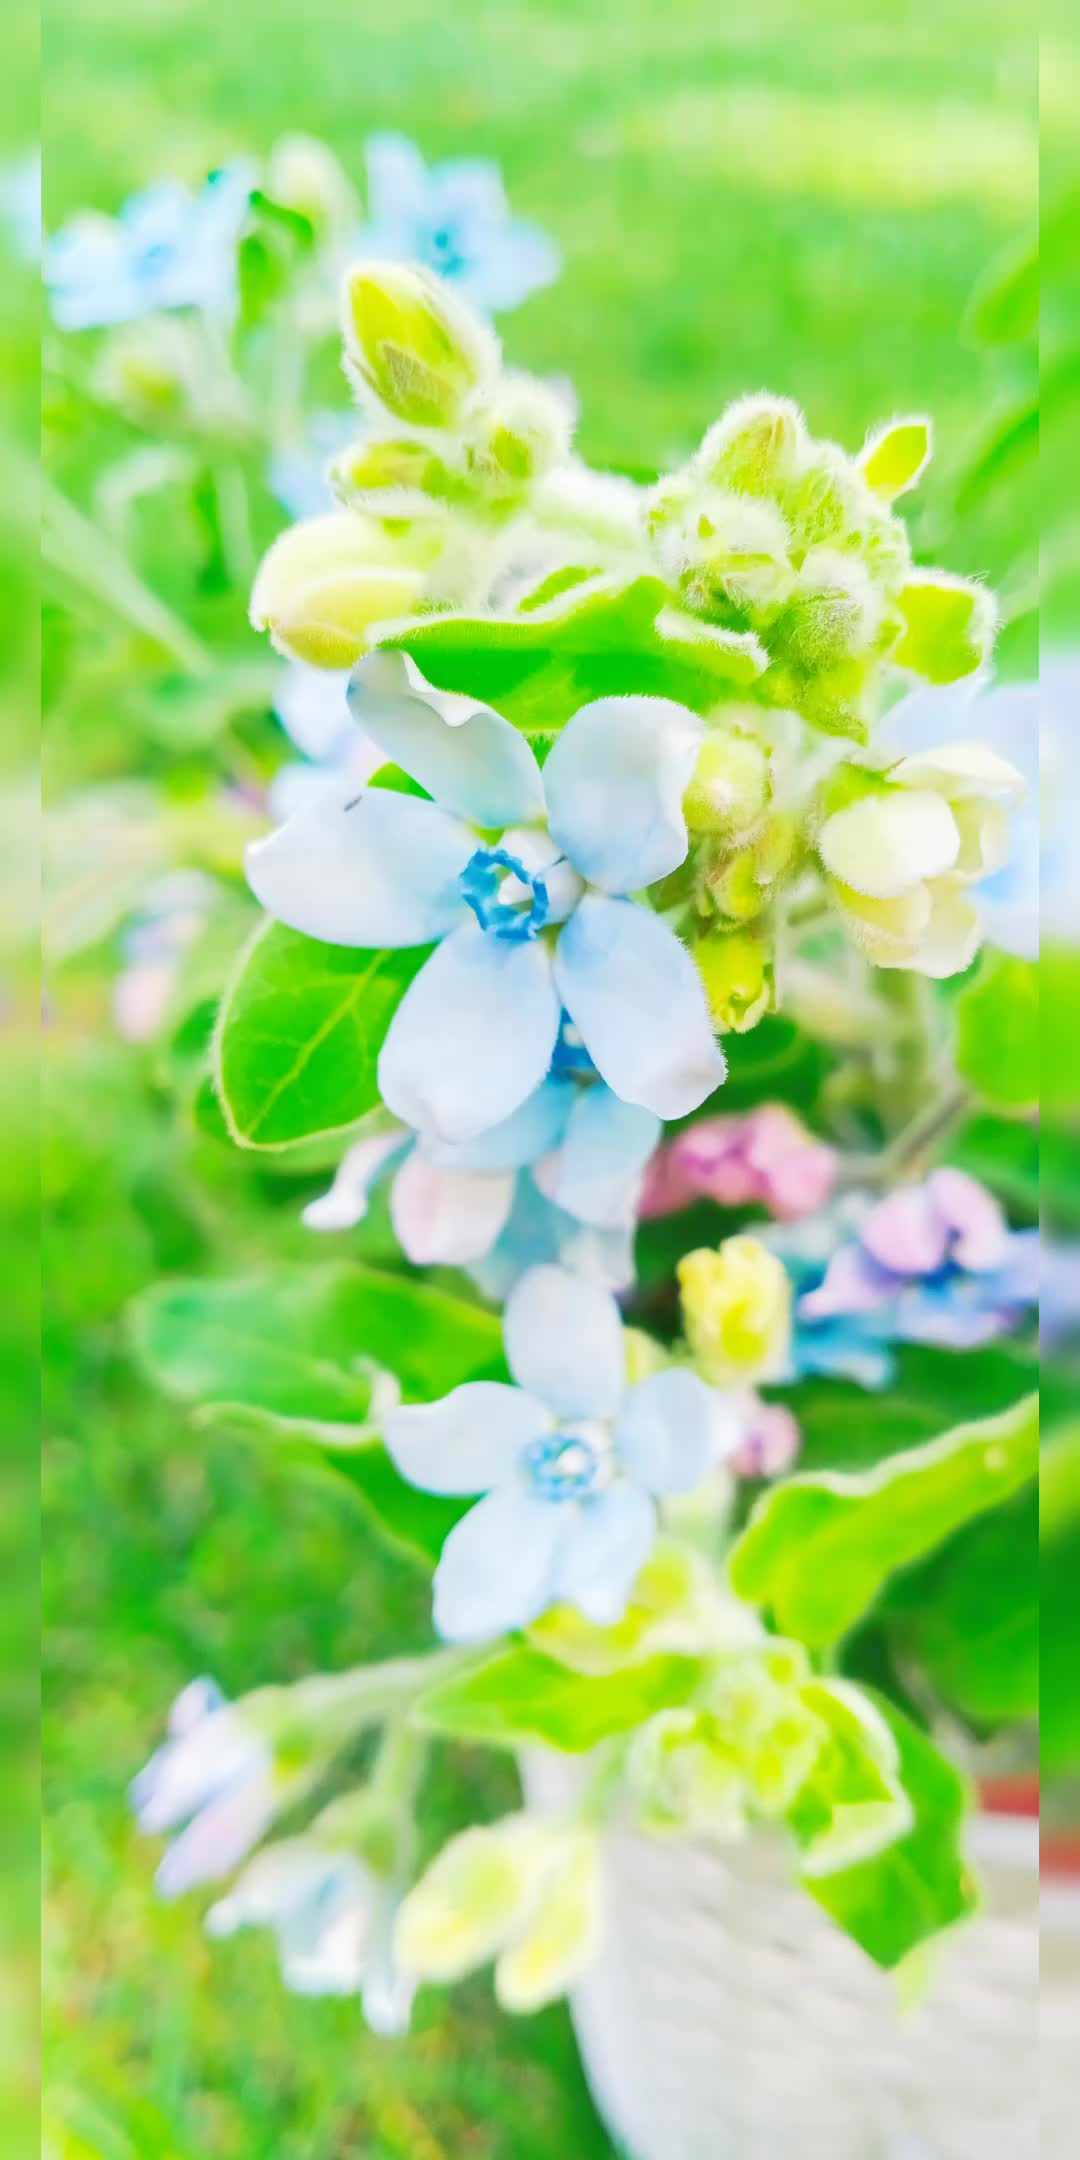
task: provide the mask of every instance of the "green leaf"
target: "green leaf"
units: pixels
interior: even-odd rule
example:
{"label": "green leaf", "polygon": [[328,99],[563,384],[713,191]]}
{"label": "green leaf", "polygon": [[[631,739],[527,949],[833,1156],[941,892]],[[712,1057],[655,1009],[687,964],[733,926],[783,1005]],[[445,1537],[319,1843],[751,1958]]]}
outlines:
{"label": "green leaf", "polygon": [[844,1680],[811,1682],[802,1688],[802,1704],[820,1720],[827,1731],[809,1775],[801,1785],[787,1818],[800,1848],[804,1876],[817,1878],[849,1866],[886,1846],[911,1827],[914,1812],[899,1780],[899,1755],[892,1732],[865,1693]]}
{"label": "green leaf", "polygon": [[978,343],[996,346],[1034,338],[1038,328],[1040,301],[1040,272],[1038,247],[1033,245],[1018,256],[1011,250],[1005,263],[995,262],[973,294],[967,327]]}
{"label": "green leaf", "polygon": [[921,1559],[969,1520],[1006,1499],[1037,1474],[1038,1398],[1030,1395],[999,1416],[958,1428],[927,1444],[900,1454],[861,1476],[823,1472],[791,1478],[762,1497],[730,1556],[731,1581],[738,1596],[772,1611],[780,1631],[819,1648],[843,1636],[873,1603],[891,1572]]}
{"label": "green leaf", "polygon": [[706,1671],[700,1659],[681,1656],[658,1656],[605,1675],[585,1675],[525,1646],[501,1650],[471,1671],[435,1685],[418,1701],[416,1715],[423,1727],[458,1739],[514,1748],[541,1743],[571,1754],[586,1751],[612,1735],[633,1729],[659,1710],[688,1700]]}
{"label": "green leaf", "polygon": [[304,1417],[285,1417],[251,1404],[224,1402],[204,1406],[196,1421],[201,1425],[211,1424],[266,1445],[305,1468],[316,1467],[321,1473],[350,1486],[380,1531],[413,1558],[433,1568],[450,1531],[472,1502],[450,1500],[418,1490],[402,1478],[380,1440],[365,1426],[332,1423]]}
{"label": "green leaf", "polygon": [[897,1780],[910,1802],[913,1819],[911,1829],[872,1857],[825,1875],[803,1875],[805,1889],[878,1965],[891,1970],[921,1943],[978,1909],[978,1887],[962,1851],[962,1831],[970,1800],[966,1781],[916,1725],[883,1698],[870,1697],[895,1737],[898,1753]]}
{"label": "green leaf", "polygon": [[767,655],[753,635],[719,629],[670,606],[669,589],[657,578],[643,575],[628,582],[610,578],[591,579],[513,616],[443,614],[413,623],[382,640],[385,649],[408,651],[435,687],[464,693],[490,703],[526,734],[543,738],[558,732],[582,704],[601,696],[632,694],[662,695],[707,713],[724,694],[748,689],[767,665]]}
{"label": "green leaf", "polygon": [[906,628],[890,656],[897,665],[911,670],[934,684],[946,685],[971,674],[984,664],[989,654],[995,619],[994,601],[986,590],[976,584],[944,572],[916,571],[900,593],[898,606]]}
{"label": "green leaf", "polygon": [[958,1071],[987,1102],[1017,1110],[1037,1103],[1040,1085],[1039,975],[1036,964],[992,949],[985,951],[975,977],[955,998]]}
{"label": "green leaf", "polygon": [[1044,1454],[1041,1479],[1040,1620],[1040,1750],[1043,1772],[1050,1775],[1080,1771],[1080,1687],[1076,1684],[1080,1663],[1080,1618],[1076,1589],[1080,1576],[1080,1420],[1055,1433]]}
{"label": "green leaf", "polygon": [[369,1411],[371,1363],[396,1374],[408,1396],[436,1396],[470,1379],[502,1374],[501,1333],[497,1318],[479,1307],[412,1279],[342,1262],[289,1268],[238,1280],[186,1280],[154,1284],[131,1308],[132,1339],[137,1356],[157,1387],[189,1403],[250,1404],[283,1416],[341,1424],[363,1423]]}
{"label": "green leaf", "polygon": [[213,1047],[214,1075],[229,1132],[245,1148],[280,1149],[322,1133],[345,1131],[379,1103],[376,1062],[396,1008],[431,948],[384,952],[337,947],[312,940],[267,919],[245,949],[223,999]]}
{"label": "green leaf", "polygon": [[1041,1102],[1045,1115],[1063,1114],[1075,1118],[1080,1111],[1080,1074],[1076,1065],[1077,1015],[1080,1010],[1080,946],[1047,942],[1043,944],[1038,973],[1041,1014]]}
{"label": "green leaf", "polygon": [[890,1644],[903,1660],[905,1670],[920,1668],[941,1700],[975,1727],[986,1729],[1038,1715],[1040,1670],[1039,1551],[1039,1491],[1034,1482],[1005,1505],[992,1510],[969,1525],[926,1562],[898,1577],[887,1593],[883,1612]]}
{"label": "green leaf", "polygon": [[993,493],[1002,493],[1019,478],[1026,468],[1035,466],[1039,453],[1044,399],[1025,395],[1004,410],[983,440],[957,485],[955,493],[955,511],[958,516],[966,515]]}
{"label": "green leaf", "polygon": [[865,1468],[941,1433],[946,1427],[1004,1410],[1039,1383],[1038,1363],[1033,1350],[1012,1341],[963,1353],[915,1344],[897,1346],[895,1379],[877,1396],[851,1382],[821,1377],[808,1379],[778,1396],[797,1416],[802,1436],[801,1466],[804,1470]]}

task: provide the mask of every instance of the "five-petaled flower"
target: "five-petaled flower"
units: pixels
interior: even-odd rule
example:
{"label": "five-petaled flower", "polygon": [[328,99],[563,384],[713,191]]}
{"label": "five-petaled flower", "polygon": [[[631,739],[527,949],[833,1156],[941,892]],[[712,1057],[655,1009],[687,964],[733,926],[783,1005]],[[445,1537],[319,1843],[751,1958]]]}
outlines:
{"label": "five-petaled flower", "polygon": [[539,226],[512,215],[498,165],[486,159],[449,160],[428,168],[417,146],[399,134],[377,134],[366,145],[369,219],[358,236],[359,249],[370,258],[419,263],[455,285],[473,305],[489,313],[509,311],[559,276],[560,256],[554,241]]}
{"label": "five-petaled flower", "polygon": [[436,1572],[434,1614],[438,1631],[450,1641],[480,1641],[530,1623],[554,1603],[570,1603],[599,1626],[618,1621],[656,1536],[658,1496],[690,1491],[743,1440],[743,1418],[736,1407],[687,1368],[673,1366],[628,1386],[626,1352],[618,1308],[612,1295],[553,1266],[531,1270],[515,1287],[504,1310],[504,1344],[515,1384],[469,1382],[438,1402],[397,1408],[384,1421],[385,1442],[401,1475],[422,1489],[448,1495],[484,1494],[449,1534]]}
{"label": "five-petaled flower", "polygon": [[272,1749],[208,1677],[191,1681],[175,1700],[169,1717],[167,1738],[135,1778],[130,1795],[141,1831],[152,1835],[179,1828],[158,1869],[155,1883],[161,1895],[170,1898],[230,1873],[262,1838],[286,1796],[282,1781],[276,1777]]}
{"label": "five-petaled flower", "polygon": [[228,315],[234,306],[237,278],[237,246],[256,180],[255,169],[242,162],[215,171],[196,195],[180,180],[162,180],[127,201],[115,219],[94,211],[78,213],[47,242],[43,272],[54,318],[62,330],[76,331],[135,320],[155,310],[197,307],[214,316]]}
{"label": "five-petaled flower", "polygon": [[372,2030],[387,2036],[407,2030],[415,1982],[398,1969],[390,1947],[396,1906],[393,1890],[355,1854],[309,1836],[279,1840],[251,1860],[227,1894],[209,1909],[206,1924],[211,1935],[225,1937],[246,1926],[269,1926],[275,1933],[282,1976],[287,1987],[295,1993],[314,1996],[362,1994],[365,2019]]}
{"label": "five-petaled flower", "polygon": [[452,1144],[471,1140],[510,1117],[540,1085],[550,1069],[565,1010],[602,1080],[622,1099],[670,1119],[696,1108],[722,1081],[725,1071],[697,968],[672,929],[634,896],[676,869],[689,851],[683,800],[706,732],[701,718],[669,699],[608,697],[582,707],[559,736],[542,771],[525,737],[489,707],[431,691],[402,656],[376,652],[357,664],[349,697],[364,731],[432,800],[386,787],[340,787],[249,850],[247,865],[252,890],[271,914],[304,934],[343,946],[436,946],[395,1012],[379,1058],[379,1086],[388,1110],[424,1134]]}

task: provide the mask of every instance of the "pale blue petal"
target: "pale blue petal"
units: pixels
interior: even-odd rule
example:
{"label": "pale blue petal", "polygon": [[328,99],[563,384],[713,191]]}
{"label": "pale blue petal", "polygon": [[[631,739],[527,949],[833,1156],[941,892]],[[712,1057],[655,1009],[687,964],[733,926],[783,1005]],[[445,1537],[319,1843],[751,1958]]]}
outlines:
{"label": "pale blue petal", "polygon": [[429,1160],[439,1167],[477,1171],[514,1170],[534,1162],[555,1147],[561,1139],[578,1094],[574,1085],[550,1075],[509,1118],[471,1141],[458,1146],[434,1144],[426,1149]]}
{"label": "pale blue petal", "polygon": [[512,219],[471,261],[467,261],[456,281],[464,294],[476,306],[493,313],[510,311],[558,278],[562,264],[560,249],[548,233],[530,220]]}
{"label": "pale blue petal", "polygon": [[633,1480],[657,1494],[693,1491],[714,1465],[736,1450],[743,1436],[745,1421],[734,1404],[686,1368],[672,1368],[647,1378],[630,1389],[620,1410],[615,1431],[615,1443],[621,1466]]}
{"label": "pale blue petal", "polygon": [[693,775],[706,729],[698,716],[668,699],[629,696],[600,699],[581,708],[558,738],[543,768],[550,830],[572,864],[588,882],[616,895],[635,892],[666,876],[685,860],[689,843],[682,799]]}
{"label": "pale blue petal", "polygon": [[296,747],[308,758],[320,761],[335,757],[344,748],[355,733],[347,702],[349,671],[318,669],[297,661],[291,661],[280,666],[275,680],[273,703],[276,717]]}
{"label": "pale blue petal", "polygon": [[683,1116],[699,1106],[723,1081],[727,1068],[713,1031],[702,983],[690,955],[668,926],[646,908],[629,901],[586,895],[562,931],[555,961],[556,981],[563,1000],[598,1071],[615,1093],[667,1120]]}
{"label": "pale blue petal", "polygon": [[249,847],[244,860],[249,883],[259,902],[278,920],[314,939],[349,947],[404,947],[431,942],[449,932],[467,912],[457,881],[474,848],[473,835],[430,802],[383,789],[356,792],[354,782],[339,783],[270,836]]}
{"label": "pale blue petal", "polygon": [[447,937],[416,977],[394,1015],[379,1061],[379,1087],[387,1108],[427,1136],[456,1143],[470,1140],[508,1118],[540,1083],[548,1071],[561,1017],[547,948],[538,940],[515,942],[489,936],[470,923]]}
{"label": "pale blue petal", "polygon": [[656,1508],[651,1496],[630,1483],[619,1481],[575,1509],[558,1554],[555,1598],[573,1603],[594,1625],[612,1625],[621,1618],[638,1574],[653,1547],[657,1528]]}
{"label": "pale blue petal", "polygon": [[582,1222],[607,1229],[626,1228],[634,1221],[645,1166],[659,1143],[663,1123],[654,1112],[620,1099],[603,1082],[577,1092],[562,1145],[553,1167],[552,1183],[548,1184],[545,1167],[538,1180],[556,1204]]}
{"label": "pale blue petal", "polygon": [[614,1413],[625,1386],[625,1351],[619,1310],[611,1293],[553,1266],[541,1266],[523,1277],[509,1297],[504,1316],[504,1340],[508,1364],[520,1386],[545,1401],[560,1418],[601,1418]]}
{"label": "pale blue petal", "polygon": [[503,1383],[469,1382],[435,1403],[399,1407],[383,1418],[383,1440],[399,1472],[410,1483],[429,1492],[450,1495],[482,1493],[513,1479],[522,1450],[552,1426],[551,1412],[520,1389]]}
{"label": "pale blue petal", "polygon": [[387,131],[368,136],[365,146],[368,214],[372,224],[404,224],[422,214],[428,194],[429,177],[425,161],[418,147],[402,134]]}
{"label": "pale blue petal", "polygon": [[557,1550],[564,1531],[564,1509],[536,1497],[517,1483],[491,1493],[477,1504],[451,1532],[444,1546],[434,1580],[434,1624],[443,1639],[463,1643],[484,1641],[533,1622],[551,1603]]}
{"label": "pale blue petal", "polygon": [[532,751],[522,734],[490,708],[461,699],[448,700],[411,681],[404,655],[373,652],[354,668],[348,695],[350,708],[366,734],[395,762],[421,784],[442,807],[482,827],[501,827],[535,818],[542,812],[544,799],[541,775]]}

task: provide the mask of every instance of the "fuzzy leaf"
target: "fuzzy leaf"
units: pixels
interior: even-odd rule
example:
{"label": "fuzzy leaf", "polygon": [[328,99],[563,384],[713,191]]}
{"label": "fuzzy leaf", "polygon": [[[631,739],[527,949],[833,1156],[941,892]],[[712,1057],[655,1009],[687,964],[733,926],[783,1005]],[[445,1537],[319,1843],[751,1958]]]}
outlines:
{"label": "fuzzy leaf", "polygon": [[659,694],[707,713],[724,694],[747,689],[767,665],[767,656],[753,635],[718,629],[671,607],[669,589],[657,578],[642,575],[629,582],[608,578],[589,579],[513,616],[443,614],[403,626],[381,640],[383,648],[408,651],[432,685],[487,701],[529,736],[547,737],[558,732],[581,705],[604,695]]}
{"label": "fuzzy leaf", "polygon": [[978,670],[989,656],[995,620],[994,602],[985,588],[942,572],[916,572],[899,595],[899,608],[906,627],[890,657],[901,666],[938,685],[949,684]]}
{"label": "fuzzy leaf", "polygon": [[605,1675],[582,1674],[525,1646],[501,1650],[466,1674],[436,1684],[420,1700],[415,1714],[424,1728],[459,1739],[512,1748],[540,1743],[570,1753],[585,1752],[611,1735],[631,1730],[659,1710],[687,1700],[705,1670],[700,1660],[683,1656],[658,1656]]}
{"label": "fuzzy leaf", "polygon": [[922,1558],[971,1519],[1010,1497],[1037,1474],[1038,1399],[1031,1395],[998,1416],[958,1428],[925,1445],[897,1455],[861,1477],[825,1472],[791,1478],[761,1498],[730,1557],[731,1580],[737,1595],[771,1610],[781,1631],[813,1646],[826,1646],[845,1634],[873,1603],[891,1573]]}
{"label": "fuzzy leaf", "polygon": [[377,952],[322,944],[267,919],[249,943],[223,999],[213,1045],[214,1077],[231,1137],[245,1148],[281,1149],[318,1134],[345,1130],[378,1104],[377,1063],[382,1043],[401,998],[428,956],[429,948]]}

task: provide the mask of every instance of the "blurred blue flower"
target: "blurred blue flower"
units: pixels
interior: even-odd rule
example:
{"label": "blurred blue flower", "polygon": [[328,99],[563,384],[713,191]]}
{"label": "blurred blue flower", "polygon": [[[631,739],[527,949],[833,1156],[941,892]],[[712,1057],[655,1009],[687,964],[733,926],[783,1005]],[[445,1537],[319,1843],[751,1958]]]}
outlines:
{"label": "blurred blue flower", "polygon": [[485,159],[450,160],[428,168],[417,146],[399,134],[380,134],[369,139],[366,148],[368,183],[368,219],[357,238],[357,246],[366,257],[418,263],[455,284],[470,303],[492,314],[512,310],[558,276],[561,264],[557,246],[539,226],[512,215],[497,164]]}
{"label": "blurred blue flower", "polygon": [[1054,1240],[1044,1236],[1041,1243],[1040,1264],[1040,1343],[1045,1350],[1080,1336],[1080,1242]]}
{"label": "blurred blue flower", "polygon": [[295,1993],[314,1996],[363,1994],[365,2018],[371,2029],[385,2036],[406,2031],[416,1986],[394,1966],[390,1941],[396,1902],[389,1884],[377,1877],[354,1853],[310,1835],[280,1840],[252,1859],[226,1896],[210,1908],[205,1922],[210,1935],[226,1937],[247,1926],[269,1926],[275,1933],[283,1981]]}
{"label": "blurred blue flower", "polygon": [[1039,1232],[1010,1230],[994,1197],[966,1173],[944,1166],[919,1185],[900,1187],[878,1201],[853,1195],[808,1223],[768,1230],[762,1235],[787,1266],[797,1293],[789,1378],[820,1374],[848,1378],[869,1389],[885,1386],[895,1372],[891,1345],[904,1340],[963,1350],[979,1347],[1017,1326],[1039,1295]]}
{"label": "blurred blue flower", "polygon": [[416,1265],[446,1264],[465,1267],[486,1295],[501,1302],[523,1272],[552,1260],[611,1289],[625,1288],[633,1276],[633,1233],[646,1164],[657,1146],[663,1125],[652,1112],[619,1100],[581,1057],[565,1021],[550,1074],[514,1114],[477,1140],[455,1146],[423,1141],[402,1126],[358,1140],[345,1154],[330,1191],[304,1209],[305,1223],[317,1230],[350,1229],[365,1216],[372,1185],[392,1168],[391,1217],[402,1249]]}
{"label": "blurred blue flower", "polygon": [[176,179],[162,180],[127,201],[115,219],[93,211],[79,213],[51,237],[45,247],[43,270],[54,318],[62,330],[75,331],[131,321],[153,311],[197,306],[211,316],[228,317],[234,308],[237,288],[237,247],[257,177],[254,167],[242,161],[213,173],[198,193]]}
{"label": "blurred blue flower", "polygon": [[273,701],[276,718],[303,757],[280,768],[270,784],[267,801],[272,817],[285,820],[312,806],[331,789],[342,784],[358,790],[387,760],[357,725],[347,703],[349,671],[318,669],[298,661],[283,664],[277,676]]}
{"label": "blurred blue flower", "polygon": [[527,739],[494,711],[430,689],[401,655],[379,652],[354,669],[349,702],[364,731],[426,794],[342,785],[248,851],[248,882],[269,912],[307,936],[350,947],[435,945],[397,1008],[379,1058],[379,1092],[392,1114],[430,1139],[456,1146],[505,1123],[548,1077],[566,1011],[594,1067],[614,1094],[663,1118],[685,1115],[721,1084],[725,1071],[697,968],[672,929],[635,896],[684,861],[689,840],[682,805],[705,732],[701,718],[664,698],[600,699],[580,709],[560,734],[541,772]]}
{"label": "blurred blue flower", "polygon": [[354,409],[328,409],[313,414],[307,425],[306,440],[300,444],[277,449],[271,459],[268,475],[270,491],[296,522],[339,507],[326,477],[326,467],[335,454],[357,439],[363,425],[362,416]]}
{"label": "blurred blue flower", "polygon": [[384,1420],[385,1441],[398,1470],[411,1483],[436,1494],[484,1494],[449,1534],[436,1571],[434,1613],[437,1630],[449,1641],[481,1641],[530,1623],[555,1602],[568,1601],[599,1626],[617,1621],[657,1534],[656,1496],[693,1490],[742,1440],[744,1420],[732,1403],[686,1368],[672,1367],[628,1387],[621,1319],[612,1295],[555,1267],[541,1266],[522,1278],[507,1301],[503,1328],[506,1358],[516,1384],[470,1382],[435,1403],[396,1408]]}
{"label": "blurred blue flower", "polygon": [[161,1895],[170,1898],[230,1873],[261,1839],[283,1801],[284,1793],[275,1775],[272,1752],[266,1741],[245,1723],[242,1712],[228,1702],[214,1681],[201,1677],[184,1688],[172,1706],[166,1739],[135,1779],[131,1789],[132,1804],[141,1830],[148,1835],[179,1829],[157,1871],[156,1885]]}

